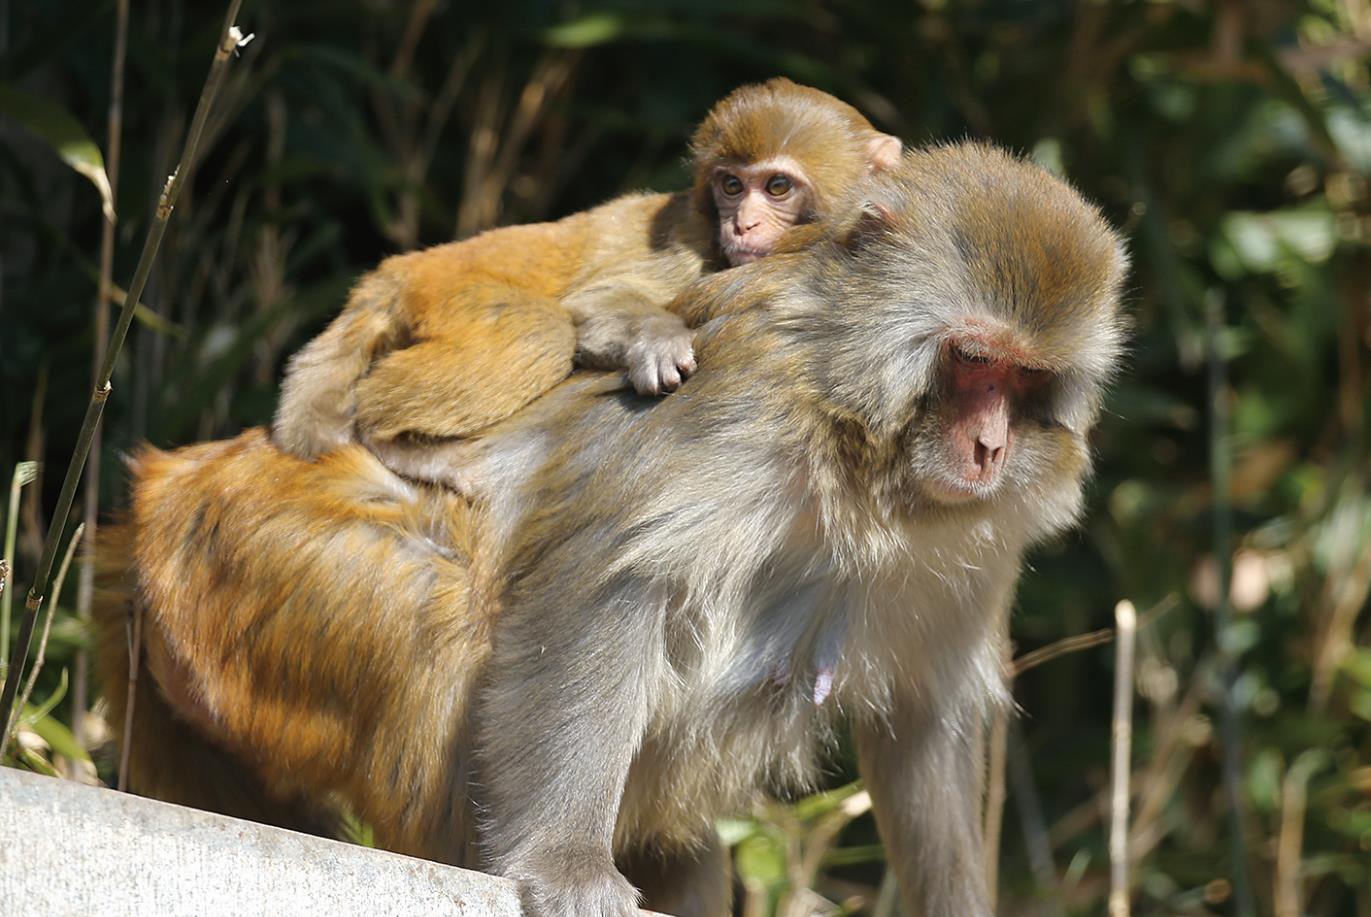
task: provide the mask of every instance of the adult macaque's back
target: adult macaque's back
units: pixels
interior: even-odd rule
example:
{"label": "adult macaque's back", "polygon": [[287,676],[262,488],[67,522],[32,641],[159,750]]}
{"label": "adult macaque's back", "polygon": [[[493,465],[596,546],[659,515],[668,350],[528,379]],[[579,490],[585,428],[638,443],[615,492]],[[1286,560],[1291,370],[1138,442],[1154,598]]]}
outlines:
{"label": "adult macaque's back", "polygon": [[361,438],[388,464],[412,477],[431,480],[426,463],[399,459],[410,442],[470,436],[509,415],[565,378],[573,365],[624,370],[640,393],[670,392],[695,365],[688,327],[666,306],[693,281],[707,273],[765,257],[788,227],[825,218],[865,175],[897,161],[902,146],[896,138],[878,132],[854,108],[823,92],[780,79],[738,89],[716,105],[693,136],[694,185],[678,194],[632,194],[557,222],[492,230],[472,239],[393,257],[359,282],[341,316],[291,360],[271,433],[274,443],[307,459]]}
{"label": "adult macaque's back", "polygon": [[124,608],[141,604],[152,688],[138,698],[132,787],[179,801],[233,807],[287,822],[308,805],[339,798],[373,827],[382,846],[454,862],[477,862],[520,880],[535,915],[628,915],[641,889],[650,908],[702,916],[727,913],[726,859],[712,825],[765,789],[813,787],[838,728],[851,727],[891,865],[911,913],[988,917],[979,817],[983,718],[1002,698],[999,639],[1025,548],[1076,519],[1102,384],[1115,365],[1122,335],[1117,298],[1126,262],[1118,240],[1094,209],[1054,176],[991,148],[963,143],[910,154],[888,176],[872,181],[868,212],[800,254],[777,254],[749,268],[748,294],[701,334],[699,370],[674,397],[654,403],[622,389],[614,376],[575,378],[495,429],[466,455],[492,497],[474,508],[449,490],[408,485],[358,446],[337,450],[315,464],[278,452],[258,429],[231,440],[137,458],[131,522],[109,536],[133,568],[123,602],[102,603],[103,661],[115,711],[122,705]]}

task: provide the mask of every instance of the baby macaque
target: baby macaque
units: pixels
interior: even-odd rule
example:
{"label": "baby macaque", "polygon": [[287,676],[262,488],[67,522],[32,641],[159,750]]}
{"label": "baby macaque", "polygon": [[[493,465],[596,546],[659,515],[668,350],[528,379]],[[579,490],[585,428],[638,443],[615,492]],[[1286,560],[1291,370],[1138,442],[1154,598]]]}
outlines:
{"label": "baby macaque", "polygon": [[824,219],[864,176],[896,163],[902,148],[899,139],[876,131],[858,111],[826,93],[779,78],[736,90],[715,106],[693,136],[693,189],[675,194],[631,194],[557,222],[495,229],[468,240],[390,258],[359,282],[340,316],[290,361],[271,438],[285,450],[308,459],[361,438],[393,469],[422,480],[449,480],[425,449],[437,439],[471,436],[516,411],[566,377],[574,366],[623,370],[639,393],[673,391],[696,366],[688,327],[666,307],[691,282],[709,272],[768,256],[788,227]]}

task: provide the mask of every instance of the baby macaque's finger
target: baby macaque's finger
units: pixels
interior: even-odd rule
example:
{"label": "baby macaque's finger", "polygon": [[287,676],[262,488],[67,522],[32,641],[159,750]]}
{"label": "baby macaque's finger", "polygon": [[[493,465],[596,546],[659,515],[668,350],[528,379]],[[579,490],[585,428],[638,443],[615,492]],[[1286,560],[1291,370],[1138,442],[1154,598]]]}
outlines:
{"label": "baby macaque's finger", "polygon": [[668,358],[662,361],[659,371],[661,389],[665,392],[675,391],[681,383],[682,378],[673,360]]}

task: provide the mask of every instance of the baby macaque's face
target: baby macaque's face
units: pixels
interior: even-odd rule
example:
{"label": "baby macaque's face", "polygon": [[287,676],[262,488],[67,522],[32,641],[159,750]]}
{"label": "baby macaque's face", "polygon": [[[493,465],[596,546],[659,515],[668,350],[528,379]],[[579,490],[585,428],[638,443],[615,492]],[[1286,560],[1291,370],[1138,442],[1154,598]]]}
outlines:
{"label": "baby macaque's face", "polygon": [[714,174],[711,188],[719,219],[719,246],[729,265],[736,266],[757,260],[770,254],[784,231],[802,221],[811,209],[811,189],[797,163],[787,157],[778,157],[747,165],[722,166]]}

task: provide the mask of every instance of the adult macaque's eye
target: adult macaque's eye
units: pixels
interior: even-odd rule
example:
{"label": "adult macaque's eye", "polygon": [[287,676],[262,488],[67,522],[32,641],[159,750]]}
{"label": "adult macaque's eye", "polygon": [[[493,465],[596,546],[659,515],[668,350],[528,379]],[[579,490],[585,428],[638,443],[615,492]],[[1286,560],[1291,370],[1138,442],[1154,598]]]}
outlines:
{"label": "adult macaque's eye", "polygon": [[765,187],[768,194],[774,197],[783,197],[791,191],[793,184],[790,178],[784,174],[778,173],[768,179]]}
{"label": "adult macaque's eye", "polygon": [[720,181],[720,188],[727,196],[735,196],[741,193],[744,189],[744,184],[737,176],[729,174],[722,177]]}
{"label": "adult macaque's eye", "polygon": [[974,365],[988,365],[991,361],[989,358],[983,355],[968,352],[960,348],[956,348],[954,352],[956,359],[962,363]]}

